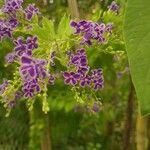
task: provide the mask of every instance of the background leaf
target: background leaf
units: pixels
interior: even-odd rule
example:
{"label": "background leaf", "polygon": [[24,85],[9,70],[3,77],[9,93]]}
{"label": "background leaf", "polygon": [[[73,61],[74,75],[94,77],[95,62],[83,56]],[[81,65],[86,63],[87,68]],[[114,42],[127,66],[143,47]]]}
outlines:
{"label": "background leaf", "polygon": [[130,69],[133,82],[134,83],[138,99],[140,102],[141,113],[142,115],[146,115],[150,113],[150,14],[149,16],[150,10],[150,1],[148,0],[128,0],[126,13],[125,18],[124,32],[126,45],[129,61]]}
{"label": "background leaf", "polygon": [[70,36],[73,32],[73,30],[70,26],[70,21],[69,17],[66,17],[66,15],[64,15],[61,20],[59,24],[57,32],[60,38],[68,38],[68,36]]}

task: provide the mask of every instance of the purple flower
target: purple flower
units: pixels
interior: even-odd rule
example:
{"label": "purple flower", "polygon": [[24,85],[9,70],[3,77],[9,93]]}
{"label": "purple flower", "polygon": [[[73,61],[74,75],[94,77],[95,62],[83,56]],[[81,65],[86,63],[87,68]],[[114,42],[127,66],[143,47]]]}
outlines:
{"label": "purple flower", "polygon": [[50,85],[54,85],[55,79],[56,78],[52,75],[50,75],[49,78],[48,82]]}
{"label": "purple flower", "polygon": [[22,66],[20,68],[20,72],[22,76],[24,79],[25,80],[31,80],[37,78],[42,78],[42,79],[46,78],[47,74],[45,67],[45,65],[48,63],[44,60],[37,60],[33,59],[29,56],[24,54],[21,58]]}
{"label": "purple flower", "polygon": [[23,92],[21,91],[16,91],[15,96],[15,100],[18,100],[22,98],[23,96]]}
{"label": "purple flower", "polygon": [[87,66],[88,61],[87,63],[87,57],[85,51],[85,49],[78,49],[76,52],[76,54],[72,54],[70,57],[69,65],[74,65],[78,68],[82,67],[85,66],[83,67]]}
{"label": "purple flower", "polygon": [[34,96],[35,94],[40,92],[41,90],[37,79],[34,79],[30,81],[25,81],[24,85],[23,86],[24,97],[26,98],[30,98]]}
{"label": "purple flower", "polygon": [[17,27],[19,23],[16,18],[12,17],[11,16],[8,20],[4,20],[0,19],[0,41],[4,40],[2,39],[6,37],[12,38],[12,34],[13,30]]}
{"label": "purple flower", "polygon": [[12,100],[8,102],[7,107],[10,108],[14,108],[16,104],[16,101],[14,100]]}
{"label": "purple flower", "polygon": [[102,111],[101,110],[101,106],[100,102],[94,102],[93,106],[92,107],[92,111],[97,113],[98,112]]}
{"label": "purple flower", "polygon": [[28,37],[26,42],[27,44],[27,48],[31,50],[34,49],[36,49],[38,47],[37,40],[38,40],[36,36],[32,37]]}
{"label": "purple flower", "polygon": [[106,26],[106,31],[110,33],[111,35],[112,33],[113,24],[112,23],[108,23]]}
{"label": "purple flower", "polygon": [[24,54],[22,53],[25,53],[27,48],[26,44],[24,44],[23,39],[23,37],[18,37],[17,40],[14,41],[15,45],[16,45],[15,49],[16,53],[16,55],[20,56]]}
{"label": "purple flower", "polygon": [[3,39],[3,38],[7,37],[11,38],[12,36],[12,29],[8,28],[8,26],[6,22],[7,21],[5,21],[1,19],[0,20],[0,43]]}
{"label": "purple flower", "polygon": [[0,84],[0,95],[2,95],[5,91],[9,84],[8,80],[4,80],[2,84]]}
{"label": "purple flower", "polygon": [[94,69],[96,70],[92,70],[92,80],[94,87],[95,90],[99,90],[103,88],[104,84],[103,73],[102,69]]}
{"label": "purple flower", "polygon": [[32,4],[29,4],[25,10],[25,13],[26,19],[30,21],[32,19],[33,15],[38,14],[39,13],[39,9],[34,6],[36,5]]}
{"label": "purple flower", "polygon": [[86,86],[90,86],[92,79],[89,75],[86,75],[86,76],[80,79],[80,86],[85,87]]}
{"label": "purple flower", "polygon": [[9,23],[7,23],[9,28],[12,29],[16,28],[19,24],[18,20],[16,18],[12,18],[7,22]]}
{"label": "purple flower", "polygon": [[23,2],[23,0],[6,0],[5,3],[4,7],[2,8],[2,12],[6,13],[10,13],[19,9],[22,8],[21,6]]}
{"label": "purple flower", "polygon": [[15,49],[16,53],[16,55],[21,56],[25,53],[27,55],[31,56],[32,54],[32,50],[38,47],[37,41],[37,37],[35,36],[33,37],[28,37],[25,44],[24,40],[23,42],[23,37],[18,37],[17,40],[14,41],[15,45],[16,45]]}
{"label": "purple flower", "polygon": [[65,77],[65,82],[64,80],[65,84],[70,85],[76,85],[78,80],[80,79],[80,75],[76,73],[72,72],[64,72],[63,75],[64,79]]}
{"label": "purple flower", "polygon": [[108,6],[108,10],[117,14],[119,13],[119,9],[120,9],[118,4],[114,1]]}
{"label": "purple flower", "polygon": [[12,53],[8,53],[5,58],[6,62],[6,63],[10,64],[13,63],[16,58],[16,55],[13,51]]}

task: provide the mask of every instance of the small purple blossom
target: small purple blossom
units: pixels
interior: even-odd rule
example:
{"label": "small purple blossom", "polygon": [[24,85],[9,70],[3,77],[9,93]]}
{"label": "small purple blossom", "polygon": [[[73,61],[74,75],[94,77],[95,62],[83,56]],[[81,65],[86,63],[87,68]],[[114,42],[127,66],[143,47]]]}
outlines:
{"label": "small purple blossom", "polygon": [[36,5],[32,4],[29,4],[25,10],[25,13],[26,19],[30,21],[32,19],[33,15],[38,14],[39,13],[39,9],[34,6]]}
{"label": "small purple blossom", "polygon": [[6,63],[9,64],[10,64],[14,62],[16,58],[16,54],[13,52],[9,53],[8,53],[5,58]]}
{"label": "small purple blossom", "polygon": [[15,49],[16,55],[21,56],[24,52],[25,54],[26,48],[26,44],[24,44],[23,39],[23,37],[18,37],[14,42],[16,46]]}
{"label": "small purple blossom", "polygon": [[54,85],[55,79],[56,78],[52,75],[50,75],[49,78],[48,82],[50,85]]}
{"label": "small purple blossom", "polygon": [[36,36],[32,37],[28,37],[26,41],[27,45],[27,47],[29,50],[36,49],[38,47],[37,40],[38,40]]}
{"label": "small purple blossom", "polygon": [[106,31],[110,33],[111,34],[112,34],[113,24],[112,23],[108,23],[106,26]]}
{"label": "small purple blossom", "polygon": [[88,67],[88,62],[87,57],[85,51],[85,49],[79,49],[75,52],[77,53],[75,54],[70,55],[69,65],[75,65],[77,69],[78,70],[82,70],[82,68],[85,68],[86,72]]}
{"label": "small purple blossom", "polygon": [[86,75],[86,76],[80,79],[80,86],[85,87],[86,86],[90,86],[91,84],[92,78],[88,75]]}
{"label": "small purple blossom", "polygon": [[15,100],[18,100],[22,98],[23,96],[23,92],[18,90],[17,92],[16,90],[15,96]]}
{"label": "small purple blossom", "polygon": [[18,20],[15,18],[11,18],[8,22],[7,24],[8,28],[13,29],[15,29],[19,24]]}
{"label": "small purple blossom", "polygon": [[20,68],[20,72],[24,80],[29,80],[27,81],[37,78],[42,78],[42,79],[46,78],[47,74],[45,67],[45,66],[47,63],[46,61],[41,59],[41,60],[32,59],[30,56],[24,54],[21,58],[22,66]]}
{"label": "small purple blossom", "polygon": [[12,100],[8,102],[7,107],[10,108],[10,109],[15,107],[16,103],[16,101],[14,100]]}
{"label": "small purple blossom", "polygon": [[100,112],[101,110],[101,103],[99,102],[94,102],[94,103],[92,107],[92,111],[96,113]]}
{"label": "small purple blossom", "polygon": [[0,84],[0,95],[2,95],[5,91],[9,84],[8,80],[4,80],[2,84]]}
{"label": "small purple blossom", "polygon": [[92,80],[94,87],[95,90],[99,90],[103,88],[104,84],[103,73],[102,69],[94,69],[96,70],[92,70]]}
{"label": "small purple blossom", "polygon": [[108,6],[108,10],[117,14],[119,14],[119,10],[120,8],[118,4],[114,1]]}
{"label": "small purple blossom", "polygon": [[41,89],[40,90],[40,86],[37,79],[32,79],[34,80],[26,81],[24,83],[23,88],[24,96],[25,98],[29,98],[33,97],[36,93],[40,93]]}
{"label": "small purple blossom", "polygon": [[65,82],[64,80],[65,84],[70,85],[76,85],[78,80],[80,79],[80,75],[76,73],[72,72],[64,72],[63,75],[64,79],[65,77]]}

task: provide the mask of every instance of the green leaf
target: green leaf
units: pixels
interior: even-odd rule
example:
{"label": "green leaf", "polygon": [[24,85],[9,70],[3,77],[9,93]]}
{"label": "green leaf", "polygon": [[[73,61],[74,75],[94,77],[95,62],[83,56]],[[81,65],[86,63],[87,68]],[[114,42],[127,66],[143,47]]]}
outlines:
{"label": "green leaf", "polygon": [[37,17],[35,17],[34,16],[33,21],[31,24],[32,28],[31,32],[30,30],[26,30],[26,26],[22,31],[22,29],[18,31],[20,32],[27,33],[25,34],[37,35],[40,42],[41,41],[45,43],[49,43],[49,42],[54,40],[56,35],[55,32],[54,25],[53,21],[48,19],[44,17],[43,17],[42,21],[42,25],[40,26],[38,23]]}
{"label": "green leaf", "polygon": [[54,39],[55,35],[55,32],[54,25],[53,21],[48,19],[44,17],[43,18],[43,22],[42,20],[43,26],[43,30],[48,33],[48,34],[50,37],[50,38]]}
{"label": "green leaf", "polygon": [[68,38],[68,36],[70,36],[73,32],[73,30],[70,26],[70,20],[67,16],[66,18],[66,15],[64,15],[61,20],[59,24],[57,32],[59,37],[62,38]]}
{"label": "green leaf", "polygon": [[126,11],[124,29],[124,33],[126,45],[127,52],[129,60],[130,69],[132,78],[136,91],[140,106],[142,116],[150,114],[150,14],[149,16],[150,10],[150,0],[128,0]]}

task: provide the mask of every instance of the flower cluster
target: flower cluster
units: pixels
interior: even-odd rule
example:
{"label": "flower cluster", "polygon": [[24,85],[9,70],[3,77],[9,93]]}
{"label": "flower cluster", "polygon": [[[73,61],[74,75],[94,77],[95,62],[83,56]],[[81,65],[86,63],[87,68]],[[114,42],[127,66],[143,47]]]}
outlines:
{"label": "flower cluster", "polygon": [[38,48],[37,40],[38,40],[36,36],[32,36],[34,37],[27,37],[27,38],[26,42],[23,41],[23,37],[18,37],[17,40],[14,41],[15,45],[16,45],[15,50],[15,51],[18,56],[23,56],[21,55],[25,53],[30,56],[32,55],[32,50]]}
{"label": "flower cluster", "polygon": [[102,69],[99,69],[91,70],[91,74],[89,74],[90,72],[88,64],[88,62],[86,54],[85,49],[78,49],[76,52],[76,54],[73,54],[69,56],[69,60],[68,67],[73,66],[71,65],[75,66],[75,71],[71,71],[67,72],[68,71],[63,72],[63,77],[65,78],[64,83],[68,85],[73,85],[73,86],[77,84],[78,82],[81,87],[92,87],[96,90],[102,89],[103,87],[104,82],[103,79],[103,74]]}
{"label": "flower cluster", "polygon": [[21,63],[20,69],[20,73],[23,83],[23,88],[24,96],[28,98],[31,97],[32,97],[36,94],[41,92],[41,87],[39,86],[43,85],[46,80],[48,80],[48,84],[53,85],[55,79],[53,75],[49,74],[49,73],[46,69],[46,67],[48,63],[45,59],[37,59],[32,57],[32,50],[38,47],[37,41],[37,37],[28,37],[25,44],[22,42],[22,38],[19,38],[16,42],[16,46],[15,50],[17,55],[20,57]]}
{"label": "flower cluster", "polygon": [[[20,66],[19,70],[22,81],[22,88],[23,94],[25,98],[30,98],[34,96],[36,94],[41,92],[41,86],[43,86],[46,81],[51,85],[53,85],[55,80],[55,77],[49,73],[46,69],[46,67],[48,64],[48,62],[44,59],[37,59],[32,57],[33,50],[37,48],[38,48],[38,40],[36,36],[29,36],[25,41],[23,37],[19,37],[15,40],[14,41],[15,47],[13,52],[12,53],[8,53],[5,59],[8,64],[13,63],[15,59],[17,59],[19,60],[21,65]],[[51,59],[53,60],[55,55],[52,52]]]}
{"label": "flower cluster", "polygon": [[2,7],[2,12],[7,13],[12,13],[17,10],[21,8],[22,8],[22,6],[23,0],[8,0],[4,1],[6,2],[3,8]]}
{"label": "flower cluster", "polygon": [[3,39],[3,38],[7,37],[11,38],[12,36],[12,32],[15,27],[16,29],[16,27],[18,24],[17,20],[12,18],[10,20],[6,20],[0,19],[0,43]]}
{"label": "flower cluster", "polygon": [[33,15],[38,14],[39,10],[33,5],[35,4],[32,4],[28,5],[26,9],[24,11],[22,7],[23,0],[6,0],[4,5],[1,10],[3,13],[7,15],[7,19],[1,19],[0,17],[0,43],[3,39],[3,38],[7,37],[12,38],[12,33],[14,30],[19,24],[20,23],[18,19],[17,20],[18,11],[22,11],[26,17],[27,20],[31,20],[33,16]]}
{"label": "flower cluster", "polygon": [[40,85],[43,85],[46,79],[49,80],[49,84],[53,85],[54,83],[55,78],[47,72],[46,68],[47,62],[46,60],[42,59],[36,59],[32,58],[29,56],[25,54],[23,54],[21,58],[21,63],[22,65],[20,67],[20,74],[22,78],[23,84],[23,89],[24,95],[26,98],[30,98],[34,96],[36,94],[41,92],[41,88]]}
{"label": "flower cluster", "polygon": [[107,42],[106,37],[107,35],[112,33],[112,24],[96,23],[91,21],[87,21],[83,20],[84,21],[74,22],[76,21],[71,21],[70,25],[72,25],[70,26],[76,29],[74,30],[76,30],[74,34],[81,34],[79,33],[83,34],[83,38],[81,42],[81,44],[86,44],[90,45],[92,44],[92,40],[96,40],[100,43],[102,44]]}
{"label": "flower cluster", "polygon": [[118,4],[114,1],[108,6],[108,10],[117,14],[119,14],[119,10],[120,8]]}

